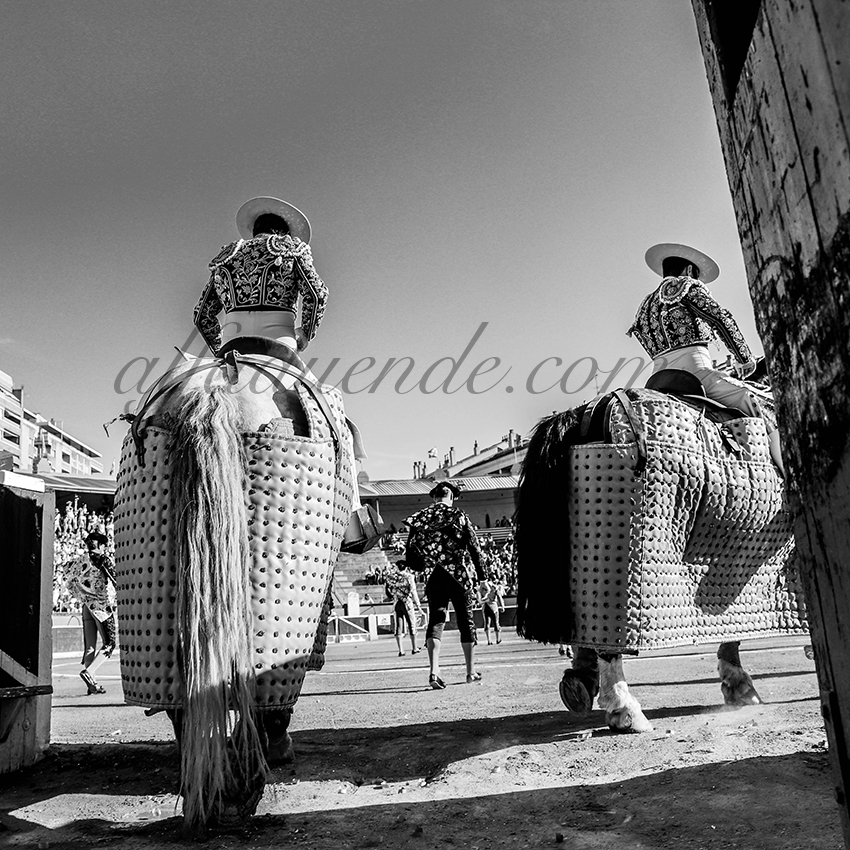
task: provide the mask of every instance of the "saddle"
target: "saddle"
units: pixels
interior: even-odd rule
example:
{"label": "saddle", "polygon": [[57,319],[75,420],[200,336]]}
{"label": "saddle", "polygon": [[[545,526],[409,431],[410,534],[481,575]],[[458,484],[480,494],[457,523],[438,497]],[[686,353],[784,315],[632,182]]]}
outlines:
{"label": "saddle", "polygon": [[[708,397],[702,384],[697,376],[683,370],[665,369],[655,373],[647,380],[645,390],[633,390],[619,389],[594,399],[577,409],[579,424],[578,443],[598,441],[609,442],[611,438],[608,414],[610,406],[615,400],[619,402],[629,417],[633,418],[631,400],[647,390],[671,396],[684,403],[702,410],[705,418],[719,425],[737,419],[746,418],[747,414],[737,409],[725,406]],[[642,428],[636,424],[636,431],[642,432]]]}
{"label": "saddle", "polygon": [[676,369],[663,369],[651,375],[645,384],[646,388],[678,397],[684,402],[701,407],[707,418],[718,423],[748,416],[743,411],[723,405],[707,396],[703,384],[697,376],[684,370]]}
{"label": "saddle", "polygon": [[675,369],[665,369],[653,374],[647,381],[644,389],[619,389],[597,398],[577,409],[578,432],[575,436],[576,444],[612,441],[610,412],[613,404],[618,403],[626,417],[634,434],[638,453],[635,473],[640,474],[644,469],[647,458],[646,440],[648,436],[644,422],[634,409],[632,402],[655,393],[669,396],[700,411],[704,419],[717,426],[717,434],[725,448],[738,456],[742,450],[738,441],[724,424],[749,417],[746,413],[738,409],[728,407],[708,397],[702,384],[698,377],[687,371]]}

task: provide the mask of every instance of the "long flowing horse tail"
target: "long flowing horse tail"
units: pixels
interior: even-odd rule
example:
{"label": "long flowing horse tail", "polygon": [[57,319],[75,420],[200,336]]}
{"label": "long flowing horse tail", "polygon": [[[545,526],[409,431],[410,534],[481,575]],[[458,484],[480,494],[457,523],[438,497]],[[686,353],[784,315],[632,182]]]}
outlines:
{"label": "long flowing horse tail", "polygon": [[[240,815],[250,815],[261,795],[267,773],[262,737],[254,716],[254,679],[251,661],[250,562],[244,489],[245,454],[238,428],[238,408],[226,385],[187,390],[176,416],[173,475],[177,557],[176,621],[178,660],[184,686],[181,750],[181,789],[185,824],[194,831],[203,831],[207,824],[221,820],[227,809],[234,806]],[[238,719],[234,726],[230,723],[231,709]]]}
{"label": "long flowing horse tail", "polygon": [[528,446],[520,478],[515,517],[515,541],[518,583],[517,592],[517,633],[527,639],[545,643],[568,643],[572,635],[570,577],[571,564],[569,514],[569,448],[578,442],[581,408],[564,411],[542,420],[536,428]]}

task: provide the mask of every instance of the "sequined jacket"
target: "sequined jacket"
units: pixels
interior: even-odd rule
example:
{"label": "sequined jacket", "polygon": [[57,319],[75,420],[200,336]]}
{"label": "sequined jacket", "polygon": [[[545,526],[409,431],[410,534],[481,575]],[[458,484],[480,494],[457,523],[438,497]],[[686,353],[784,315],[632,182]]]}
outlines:
{"label": "sequined jacket", "polygon": [[385,588],[387,596],[395,602],[402,602],[406,604],[412,605],[414,596],[416,595],[415,581],[411,573],[402,571],[395,567],[391,567],[388,572],[385,583]]}
{"label": "sequined jacket", "polygon": [[483,556],[472,523],[464,512],[458,508],[442,503],[435,503],[404,520],[411,530],[408,540],[408,547],[416,546],[422,554],[430,575],[434,568],[443,568],[460,583],[470,597],[476,595],[477,579],[483,579],[485,575]]}
{"label": "sequined jacket", "polygon": [[703,282],[687,277],[668,277],[663,279],[658,288],[644,299],[627,334],[636,337],[651,357],[656,358],[681,347],[703,345],[716,341],[722,342],[740,363],[752,362],[753,356],[732,314],[719,305]]}
{"label": "sequined jacket", "polygon": [[87,557],[81,557],[67,564],[64,569],[64,576],[71,593],[82,603],[87,605],[100,621],[112,613],[116,606],[116,594],[114,580],[114,565],[108,556],[93,552]]}
{"label": "sequined jacket", "polygon": [[299,296],[302,300],[301,311],[301,329],[307,343],[313,339],[324,314],[328,290],[314,269],[309,245],[290,235],[264,235],[248,240],[239,240],[224,247],[210,263],[210,279],[194,311],[194,322],[214,354],[221,345],[221,326],[217,317],[222,310],[229,312],[245,309],[295,310]]}

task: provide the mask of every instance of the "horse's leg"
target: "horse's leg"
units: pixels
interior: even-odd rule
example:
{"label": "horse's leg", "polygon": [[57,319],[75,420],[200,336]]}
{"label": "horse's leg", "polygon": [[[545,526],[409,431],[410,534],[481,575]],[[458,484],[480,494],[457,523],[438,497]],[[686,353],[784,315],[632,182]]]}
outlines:
{"label": "horse's leg", "polygon": [[599,679],[598,656],[593,648],[574,646],[572,664],[570,668],[565,669],[562,680],[559,685],[559,691],[562,701],[568,710],[581,714],[587,714],[592,708],[594,699],[599,690]]}
{"label": "horse's leg", "polygon": [[183,726],[183,709],[165,709],[166,713],[172,724],[179,752],[181,746]]}
{"label": "horse's leg", "polygon": [[293,711],[291,707],[262,712],[261,717],[268,744],[267,749],[267,761],[270,767],[275,767],[290,764],[295,761],[293,742],[288,730]]}
{"label": "horse's leg", "polygon": [[599,669],[600,683],[599,704],[606,712],[606,719],[609,726],[613,731],[638,733],[652,731],[653,727],[643,713],[638,701],[631,694],[624,675],[622,654],[599,654]]}
{"label": "horse's leg", "polygon": [[721,688],[726,705],[740,706],[760,704],[762,701],[755,689],[751,678],[742,668],[738,649],[740,641],[721,643],[717,651],[718,663],[718,670],[721,681]]}
{"label": "horse's leg", "polygon": [[[267,742],[267,761],[270,766],[280,766],[292,763],[294,759],[294,751],[292,739],[288,732],[288,728],[293,712],[292,708],[283,708],[278,710],[262,712],[261,719]],[[166,713],[172,724],[177,744],[179,750],[181,744],[183,727],[183,709],[166,709]]]}
{"label": "horse's leg", "polygon": [[[183,726],[183,709],[165,709],[165,713],[171,722],[173,729],[177,746],[178,761],[182,769],[181,745]],[[181,795],[182,782],[178,779],[177,786],[174,790],[177,795]],[[153,716],[153,714],[158,713],[157,709],[152,709],[146,712],[147,716]]]}

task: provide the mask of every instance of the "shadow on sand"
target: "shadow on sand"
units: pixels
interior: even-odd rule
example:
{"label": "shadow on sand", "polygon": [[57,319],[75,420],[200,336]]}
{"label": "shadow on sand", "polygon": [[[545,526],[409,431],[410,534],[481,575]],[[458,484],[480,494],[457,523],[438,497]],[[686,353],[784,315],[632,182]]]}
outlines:
{"label": "shadow on sand", "polygon": [[401,799],[378,805],[256,817],[245,826],[213,832],[202,843],[185,836],[178,816],[145,824],[124,824],[88,818],[50,831],[3,816],[6,837],[19,847],[46,847],[57,850],[107,845],[129,850],[153,850],[160,847],[255,848],[301,847],[315,850],[335,848],[532,847],[562,846],[587,850],[610,850],[629,847],[651,850],[716,850],[739,847],[751,850],[789,850],[803,846],[842,847],[838,814],[831,796],[831,785],[826,754],[794,754],[668,770],[619,782],[533,790],[487,795],[484,788],[479,796],[414,802]]}
{"label": "shadow on sand", "polygon": [[[208,848],[247,846],[255,848],[296,847],[314,848],[543,847],[558,843],[586,850],[621,848],[745,848],[777,850],[801,846],[840,847],[841,835],[826,753],[802,752],[675,768],[612,783],[566,785],[562,787],[516,791],[488,795],[486,787],[476,788],[474,796],[453,797],[441,774],[447,766],[462,759],[511,747],[567,741],[578,732],[590,730],[594,736],[609,736],[601,711],[579,720],[559,711],[488,719],[439,722],[382,728],[314,729],[294,733],[297,768],[276,770],[271,780],[281,795],[294,774],[299,781],[340,780],[363,786],[379,777],[391,782],[425,778],[437,799],[413,801],[401,796],[359,805],[356,796],[316,804],[316,811],[256,817],[245,826],[212,834],[203,845]],[[105,844],[128,850],[146,850],[166,846],[200,846],[183,834],[181,820],[176,816],[145,823],[85,817],[49,830],[14,815],[17,810],[45,803],[58,794],[119,798],[126,795],[174,795],[178,778],[177,750],[173,744],[56,745],[42,762],[0,782],[0,844],[12,840],[15,846],[59,850]],[[646,712],[653,719],[706,713],[705,705]],[[81,806],[80,813],[97,811],[97,799]]]}

